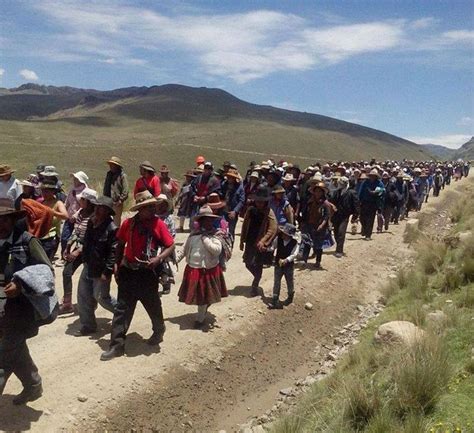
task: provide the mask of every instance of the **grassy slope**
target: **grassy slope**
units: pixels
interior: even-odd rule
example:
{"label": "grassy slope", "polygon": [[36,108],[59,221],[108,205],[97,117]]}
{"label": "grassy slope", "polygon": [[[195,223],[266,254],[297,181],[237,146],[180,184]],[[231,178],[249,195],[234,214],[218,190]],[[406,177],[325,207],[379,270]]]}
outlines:
{"label": "grassy slope", "polygon": [[[419,241],[417,248],[418,256],[413,269],[401,271],[397,281],[387,288],[388,307],[362,333],[359,344],[340,362],[334,374],[315,385],[293,414],[282,419],[273,429],[273,433],[331,432],[350,433],[358,432],[371,433],[441,433],[474,432],[474,360],[472,352],[474,339],[474,328],[472,324],[474,309],[474,237],[472,237],[456,248],[446,248],[445,244],[428,238]],[[374,344],[373,336],[378,326],[390,320],[409,320],[428,331],[426,341],[410,351],[400,348],[384,348]],[[451,207],[453,220],[458,223],[455,230],[474,230],[474,190],[472,183],[467,189],[470,200],[463,196]],[[428,311],[443,310],[448,318],[439,328],[429,327],[425,319]]]}
{"label": "grassy slope", "polygon": [[26,122],[0,120],[0,148],[3,160],[15,165],[23,175],[39,162],[56,165],[62,173],[84,168],[95,180],[100,180],[106,167],[102,161],[113,154],[123,158],[128,173],[135,175],[136,167],[141,160],[148,159],[157,166],[166,162],[178,176],[192,166],[196,155],[203,153],[208,159],[217,163],[230,159],[243,169],[252,160],[260,161],[271,156],[278,158],[285,155],[294,162],[306,166],[319,159],[339,160],[337,159],[356,160],[363,158],[422,158],[427,156],[409,145],[389,146],[384,142],[375,138],[352,136],[337,132],[304,127],[291,126],[273,122],[244,119],[222,120],[211,122],[187,122],[165,121],[157,122],[130,118],[109,113],[100,116],[76,117],[63,120]]}

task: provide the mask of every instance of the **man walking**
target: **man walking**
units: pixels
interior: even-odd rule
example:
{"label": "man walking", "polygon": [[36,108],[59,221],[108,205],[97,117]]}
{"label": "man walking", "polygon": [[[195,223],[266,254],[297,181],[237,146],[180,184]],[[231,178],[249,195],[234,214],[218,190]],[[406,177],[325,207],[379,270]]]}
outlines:
{"label": "man walking", "polygon": [[138,212],[134,217],[126,219],[122,224],[117,234],[118,243],[117,250],[117,266],[116,277],[118,284],[118,301],[113,318],[111,336],[110,349],[102,353],[101,360],[106,361],[124,355],[126,335],[130,325],[138,300],[142,303],[152,322],[153,333],[147,342],[150,346],[162,343],[165,330],[161,301],[158,292],[158,285],[162,262],[174,252],[174,241],[165,224],[156,214],[157,199],[147,190],[136,194],[136,204],[129,210]]}
{"label": "man walking", "polygon": [[111,198],[113,202],[114,220],[115,225],[119,227],[121,223],[121,218],[123,211],[124,204],[128,197],[129,193],[129,188],[127,176],[124,171],[121,160],[117,157],[113,156],[107,162],[109,166],[109,170],[107,173],[104,185],[103,195]]}

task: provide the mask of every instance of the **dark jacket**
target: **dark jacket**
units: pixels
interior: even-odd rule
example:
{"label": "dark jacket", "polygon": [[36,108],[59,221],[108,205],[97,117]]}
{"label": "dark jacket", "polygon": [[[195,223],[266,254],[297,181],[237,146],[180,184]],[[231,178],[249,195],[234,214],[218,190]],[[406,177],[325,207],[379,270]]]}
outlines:
{"label": "dark jacket", "polygon": [[83,260],[88,267],[88,276],[91,278],[100,278],[102,274],[109,276],[112,275],[116,258],[117,241],[116,236],[117,228],[112,219],[108,219],[103,223],[96,227],[94,227],[92,219],[90,219],[87,228],[84,239],[82,254]]}
{"label": "dark jacket", "polygon": [[350,188],[345,190],[337,190],[332,193],[329,199],[330,202],[334,204],[337,209],[332,218],[333,221],[340,221],[344,220],[352,215],[354,219],[358,218],[360,211],[360,204],[358,196],[355,189]]}
{"label": "dark jacket", "polygon": [[[27,232],[17,228],[13,230],[12,242],[4,244],[0,249],[0,273],[5,274],[5,285],[11,281],[13,274],[31,265],[44,264],[52,267],[50,262],[39,241]],[[21,293],[18,297],[7,299],[4,316],[0,318],[0,329],[10,330],[23,333],[29,338],[35,336],[38,332],[38,324],[36,321],[35,311],[33,306],[26,296]]]}
{"label": "dark jacket", "polygon": [[126,174],[121,170],[117,172],[108,171],[106,177],[104,185],[103,194],[105,196],[112,198],[114,203],[120,202],[124,202],[127,200],[129,193],[129,189],[128,180]]}
{"label": "dark jacket", "polygon": [[226,202],[228,212],[234,211],[239,214],[245,203],[245,194],[243,186],[241,182],[231,185],[227,181],[222,184],[222,194]]}

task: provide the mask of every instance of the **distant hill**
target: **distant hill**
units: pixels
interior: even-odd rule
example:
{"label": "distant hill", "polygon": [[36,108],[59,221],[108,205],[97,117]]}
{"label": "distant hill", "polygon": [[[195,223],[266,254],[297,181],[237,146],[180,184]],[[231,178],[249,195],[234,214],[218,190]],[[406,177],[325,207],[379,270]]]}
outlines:
{"label": "distant hill", "polygon": [[426,148],[430,154],[434,156],[437,159],[442,160],[446,160],[451,159],[455,152],[455,150],[449,148],[441,145],[431,144],[422,144],[422,146]]}
{"label": "distant hill", "polygon": [[[87,169],[89,173],[101,175],[105,158],[113,154],[124,158],[126,165],[136,167],[141,159],[149,159],[157,164],[165,162],[180,172],[192,166],[195,156],[203,152],[208,159],[218,162],[230,159],[243,170],[250,160],[277,159],[284,158],[305,166],[320,160],[401,159],[406,158],[418,160],[433,158],[425,148],[407,140],[382,131],[321,115],[287,110],[245,102],[223,90],[202,87],[196,88],[173,84],[148,87],[132,87],[106,91],[26,84],[14,89],[0,89],[0,150],[4,160],[17,161],[17,168],[27,170],[38,162],[49,162],[73,171],[79,166]],[[24,158],[18,159],[18,146],[21,146]],[[71,151],[75,158],[69,158]]]}
{"label": "distant hill", "polygon": [[458,159],[460,158],[466,160],[474,160],[474,137],[471,137],[471,139],[460,147],[454,154],[454,159]]}

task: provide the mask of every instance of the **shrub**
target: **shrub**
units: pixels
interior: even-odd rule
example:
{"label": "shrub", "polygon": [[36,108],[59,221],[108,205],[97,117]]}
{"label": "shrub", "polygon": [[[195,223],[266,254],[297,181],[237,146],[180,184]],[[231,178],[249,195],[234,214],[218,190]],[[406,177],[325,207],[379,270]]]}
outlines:
{"label": "shrub", "polygon": [[404,422],[404,427],[402,431],[404,433],[422,433],[428,431],[428,426],[427,422],[424,417],[420,414],[414,414],[412,413],[407,416]]}
{"label": "shrub", "polygon": [[444,392],[450,377],[450,365],[448,351],[440,337],[429,335],[416,344],[401,353],[394,361],[392,368],[393,392],[394,390],[393,402],[396,412],[403,416],[413,413],[429,413],[434,407],[440,395]]}
{"label": "shrub", "polygon": [[370,421],[365,431],[367,433],[400,433],[400,428],[398,420],[395,417],[387,408],[385,408],[375,415]]}
{"label": "shrub", "polygon": [[354,429],[359,430],[365,427],[371,419],[378,411],[381,405],[380,398],[378,391],[373,385],[370,385],[357,380],[350,380],[344,384],[345,406],[343,412],[343,417]]}
{"label": "shrub", "polygon": [[434,273],[443,263],[447,252],[447,245],[443,242],[442,242],[426,237],[419,240],[416,247],[418,255],[418,263],[420,267],[425,273],[430,274]]}
{"label": "shrub", "polygon": [[463,288],[457,300],[456,301],[456,306],[462,308],[473,308],[474,306],[474,285],[468,285]]}

